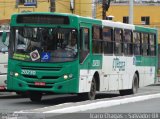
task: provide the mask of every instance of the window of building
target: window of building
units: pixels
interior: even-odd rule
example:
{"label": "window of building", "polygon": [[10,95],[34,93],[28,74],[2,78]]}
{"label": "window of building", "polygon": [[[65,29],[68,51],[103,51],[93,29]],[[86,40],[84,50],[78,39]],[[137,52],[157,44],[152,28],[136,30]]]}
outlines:
{"label": "window of building", "polygon": [[99,4],[102,4],[103,2],[103,0],[97,0],[98,5]]}
{"label": "window of building", "polygon": [[148,42],[149,38],[148,40],[148,34],[146,33],[141,33],[142,43],[142,55],[145,56],[149,55],[149,47],[148,44],[149,46]]}
{"label": "window of building", "polygon": [[124,34],[123,45],[124,50],[122,51],[124,51],[124,55],[132,55],[133,53],[133,49],[132,36],[132,31],[128,30],[124,30]]}
{"label": "window of building", "polygon": [[102,53],[102,45],[101,32],[101,27],[99,26],[93,26],[92,31],[93,29],[92,34],[93,34],[92,47],[92,52],[95,53]]}
{"label": "window of building", "polygon": [[123,36],[122,29],[115,29],[114,34],[115,42],[114,53],[118,55],[121,55],[123,50],[122,49],[122,40]]}
{"label": "window of building", "polygon": [[26,0],[19,0],[18,3],[18,5],[24,5],[25,1]]}
{"label": "window of building", "polygon": [[154,34],[150,34],[149,37],[149,46],[150,54],[151,56],[155,56],[156,54],[156,38]]}
{"label": "window of building", "polygon": [[16,2],[16,6],[20,5],[29,6],[36,6],[37,4],[37,0],[17,0]]}
{"label": "window of building", "polygon": [[145,16],[141,17],[141,23],[144,25],[149,25],[150,23],[150,17],[148,16]]}
{"label": "window of building", "polygon": [[114,45],[113,40],[113,29],[111,28],[104,27],[103,30],[103,50],[104,54],[113,54],[113,43]]}
{"label": "window of building", "polygon": [[108,17],[110,16],[106,17],[106,20],[113,20],[113,17]]}
{"label": "window of building", "polygon": [[140,33],[138,32],[133,32],[133,36],[134,44],[134,54],[137,55],[141,55],[141,42]]}
{"label": "window of building", "polygon": [[129,21],[129,17],[128,16],[124,16],[123,19],[123,23],[127,23],[128,25]]}

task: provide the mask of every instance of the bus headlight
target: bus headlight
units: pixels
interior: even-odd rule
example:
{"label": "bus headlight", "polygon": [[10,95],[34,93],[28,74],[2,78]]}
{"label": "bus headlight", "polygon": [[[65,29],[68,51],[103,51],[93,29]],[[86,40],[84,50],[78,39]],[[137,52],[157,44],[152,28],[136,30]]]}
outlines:
{"label": "bus headlight", "polygon": [[16,78],[17,77],[20,75],[17,73],[14,74]]}
{"label": "bus headlight", "polygon": [[66,75],[63,76],[64,79],[68,79],[68,76]]}

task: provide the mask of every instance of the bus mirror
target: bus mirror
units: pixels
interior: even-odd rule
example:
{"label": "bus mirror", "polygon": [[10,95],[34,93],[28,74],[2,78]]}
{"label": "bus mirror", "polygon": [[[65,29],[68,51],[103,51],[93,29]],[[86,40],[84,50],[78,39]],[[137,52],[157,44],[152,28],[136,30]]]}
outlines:
{"label": "bus mirror", "polygon": [[6,42],[7,34],[4,30],[2,36],[2,42],[5,43]]}

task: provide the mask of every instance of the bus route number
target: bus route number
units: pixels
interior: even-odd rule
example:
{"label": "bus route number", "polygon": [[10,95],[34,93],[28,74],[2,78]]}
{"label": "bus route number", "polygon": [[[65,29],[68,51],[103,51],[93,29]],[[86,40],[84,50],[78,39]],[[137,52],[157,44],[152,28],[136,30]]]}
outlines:
{"label": "bus route number", "polygon": [[92,66],[95,67],[100,66],[100,60],[93,60]]}
{"label": "bus route number", "polygon": [[22,69],[21,74],[28,75],[36,75],[36,71],[30,70],[23,70]]}

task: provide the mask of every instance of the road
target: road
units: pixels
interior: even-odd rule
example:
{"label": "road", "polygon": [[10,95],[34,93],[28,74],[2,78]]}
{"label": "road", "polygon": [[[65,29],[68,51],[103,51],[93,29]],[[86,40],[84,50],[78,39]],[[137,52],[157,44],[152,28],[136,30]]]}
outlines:
{"label": "road", "polygon": [[[65,114],[53,116],[48,117],[47,119],[53,119],[51,118],[58,119],[145,119],[143,118],[150,119],[160,119],[160,98],[156,98],[154,99],[143,101],[132,103],[125,104],[111,107],[103,108],[102,108],[91,110],[75,113],[69,114]],[[112,117],[114,118],[111,118]]]}
{"label": "road", "polygon": [[[43,96],[42,101],[40,102],[34,103],[36,102],[31,102],[29,98],[24,98],[15,94],[6,93],[4,96],[4,94],[2,95],[1,93],[0,98],[0,113],[12,113],[16,111],[27,110],[35,109],[40,108],[42,108],[50,106],[55,106],[60,104],[71,103],[81,102],[84,101],[80,99],[75,95],[47,95]],[[109,93],[105,94],[98,94],[97,99],[110,98],[114,97],[118,97],[120,95],[117,93]]]}
{"label": "road", "polygon": [[125,104],[111,107],[97,109],[85,111],[84,113],[156,113],[154,112],[160,113],[160,98],[154,98],[156,99],[152,99],[138,102]]}
{"label": "road", "polygon": [[[0,95],[0,112],[3,113],[12,113],[21,111],[25,112],[25,110],[27,110],[26,112],[40,113],[41,114],[48,111],[60,108],[75,106],[80,105],[84,105],[90,103],[95,103],[101,101],[111,101],[115,99],[117,100],[127,98],[152,94],[156,94],[160,92],[160,85],[156,85],[154,86],[150,86],[142,88],[140,88],[138,93],[136,95],[124,96],[120,96],[118,92],[114,92],[100,93],[97,95],[96,100],[92,101],[84,101],[78,98],[74,95],[45,95],[42,99],[42,101],[38,103],[34,103],[29,100],[29,98],[23,98],[14,94],[8,95],[8,93],[6,94]],[[82,119],[84,115],[84,118],[86,118],[86,115],[89,119],[90,117],[89,113],[112,113],[123,112],[121,113],[130,112],[159,112],[160,114],[160,98],[154,98],[156,99],[152,99],[144,101],[133,103],[126,104],[104,108],[89,110],[80,112],[76,112],[79,114],[75,115],[71,114],[66,114],[71,116],[61,115],[55,117],[54,115],[54,118],[55,119],[62,119],[60,118],[70,119],[70,117],[76,118],[77,119],[81,118]],[[45,114],[45,117],[47,117],[47,119],[52,119],[53,117],[53,115],[51,114]],[[80,115],[80,117],[76,117],[79,115]]]}

